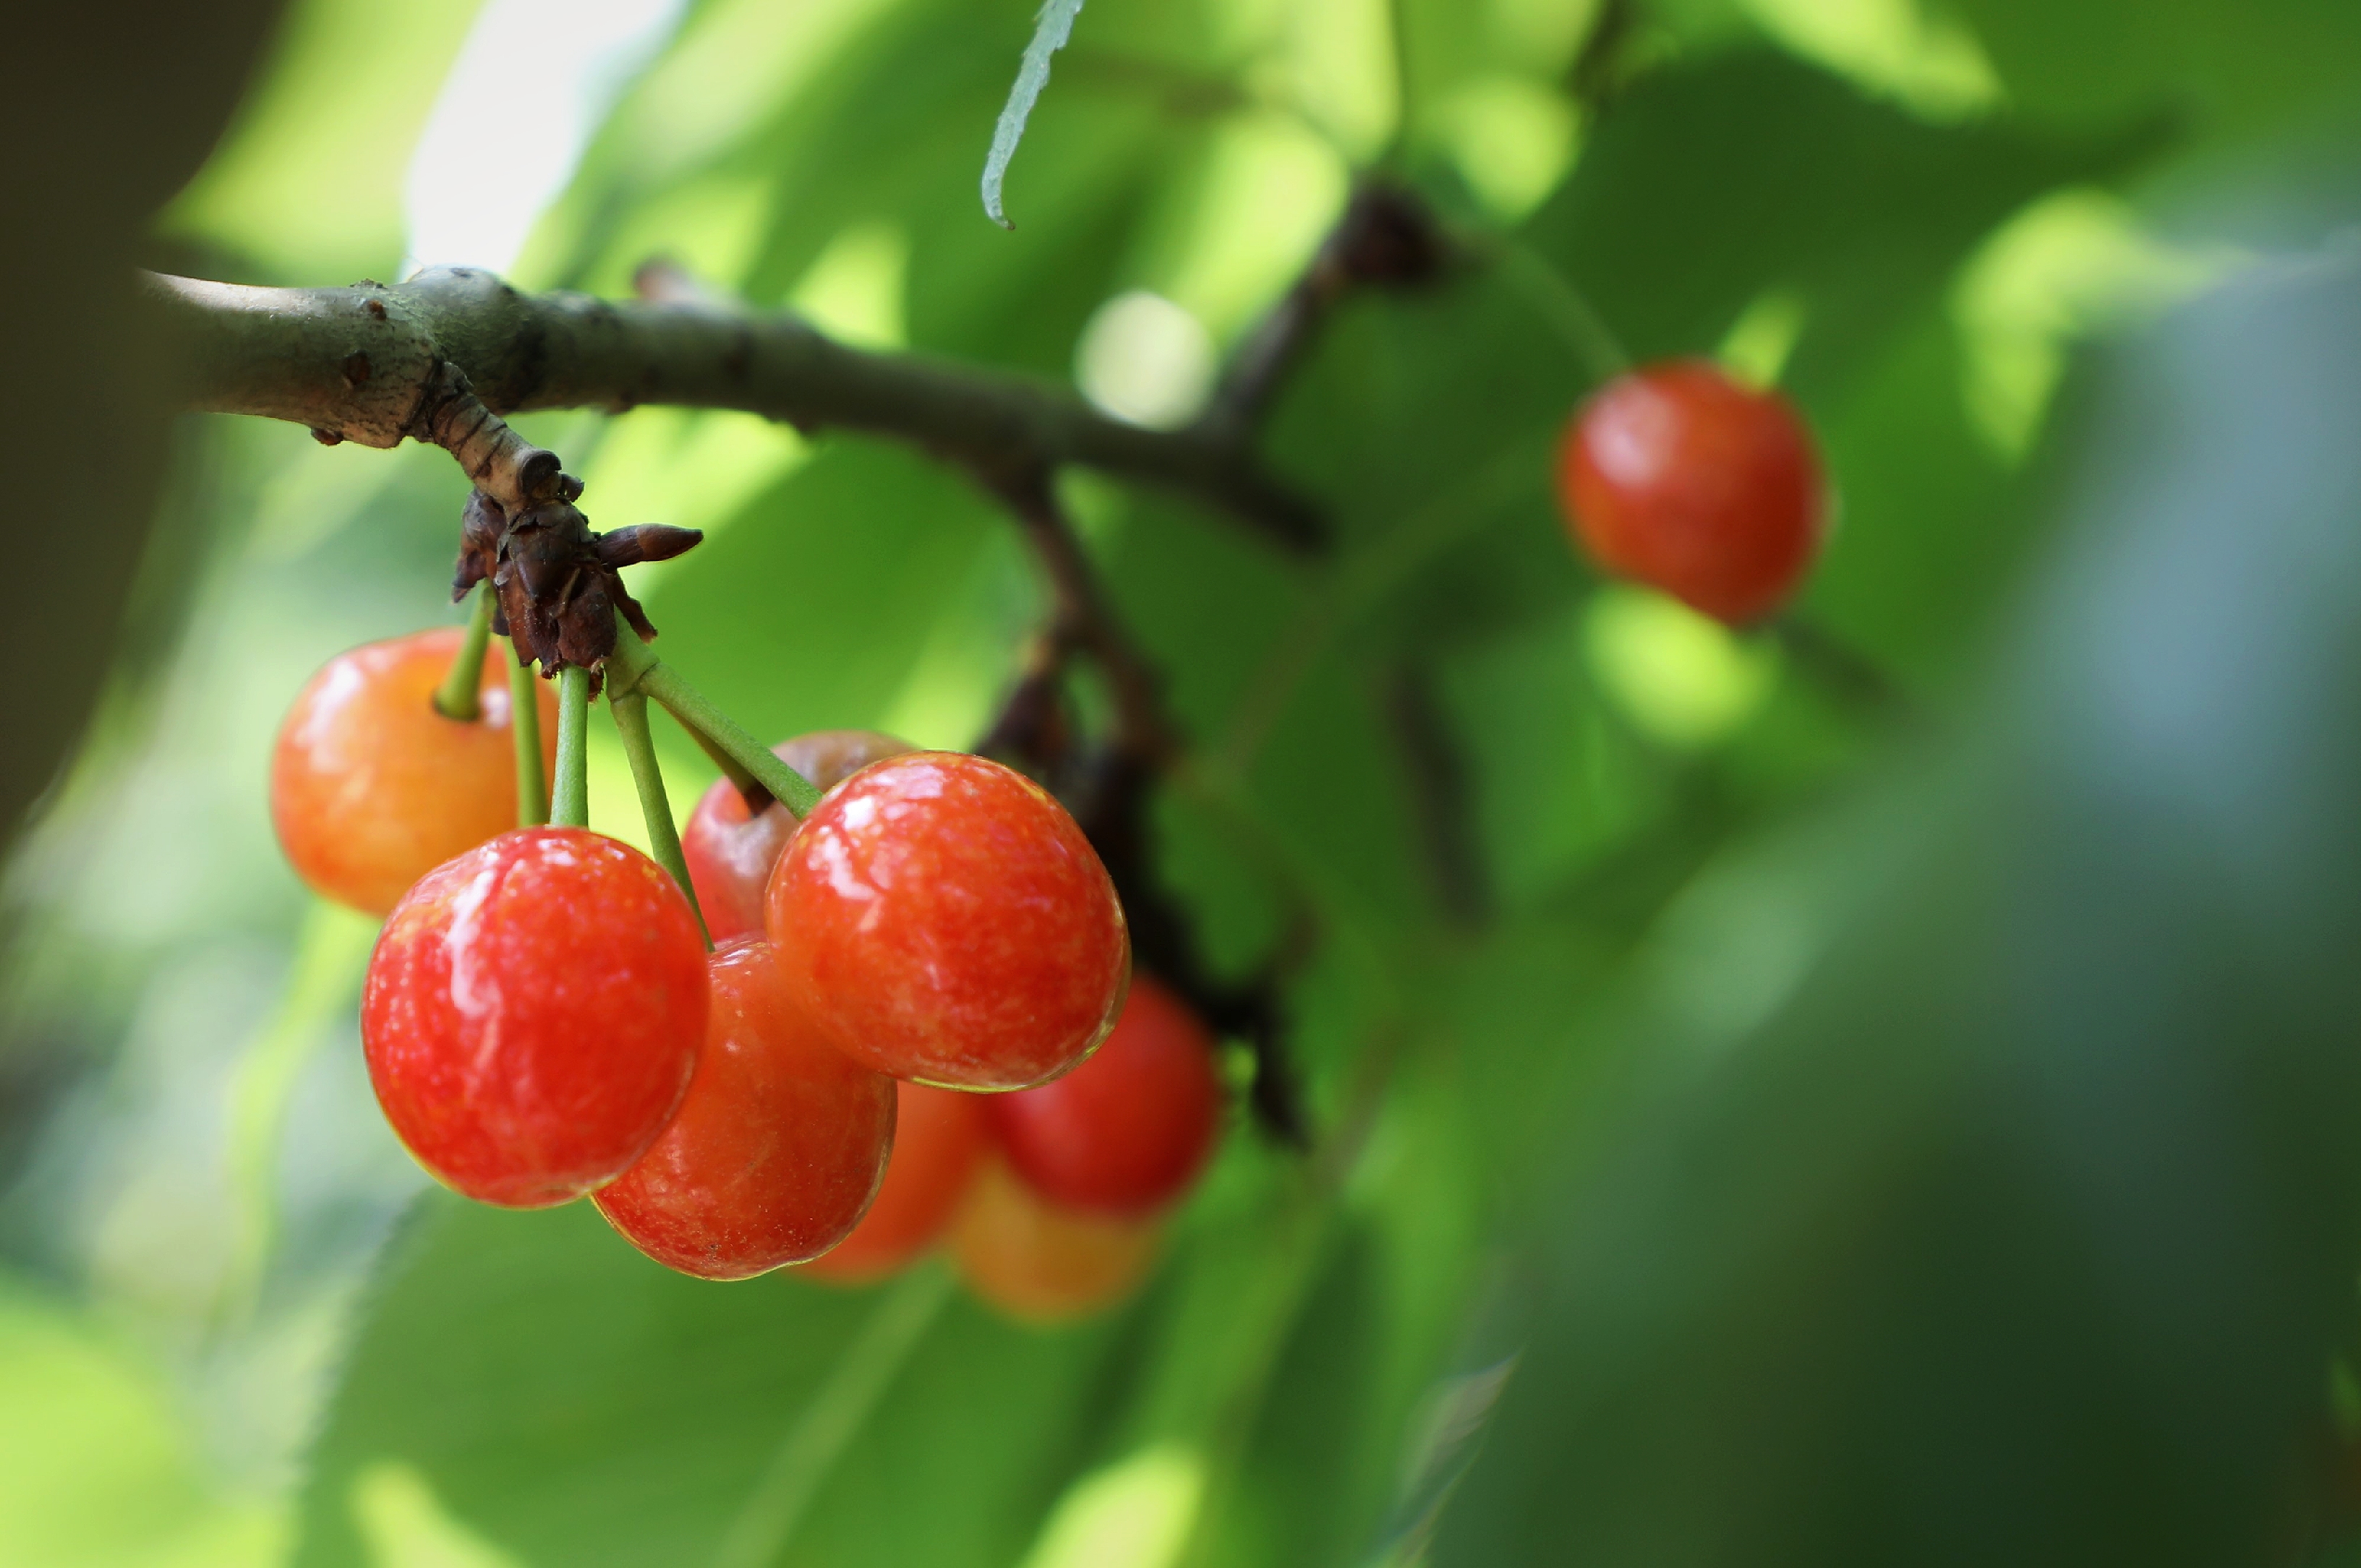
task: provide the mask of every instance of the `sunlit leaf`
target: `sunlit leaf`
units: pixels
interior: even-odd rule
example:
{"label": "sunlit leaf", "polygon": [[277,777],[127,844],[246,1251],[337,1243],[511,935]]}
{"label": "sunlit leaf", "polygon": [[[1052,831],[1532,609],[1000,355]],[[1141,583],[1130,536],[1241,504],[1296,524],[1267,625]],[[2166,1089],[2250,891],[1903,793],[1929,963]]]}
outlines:
{"label": "sunlit leaf", "polygon": [[1034,107],[1049,81],[1051,55],[1066,45],[1084,0],[1045,0],[1007,100],[996,122],[980,187],[985,214],[1005,229],[1015,226],[1003,212],[1002,188],[1005,174]]}

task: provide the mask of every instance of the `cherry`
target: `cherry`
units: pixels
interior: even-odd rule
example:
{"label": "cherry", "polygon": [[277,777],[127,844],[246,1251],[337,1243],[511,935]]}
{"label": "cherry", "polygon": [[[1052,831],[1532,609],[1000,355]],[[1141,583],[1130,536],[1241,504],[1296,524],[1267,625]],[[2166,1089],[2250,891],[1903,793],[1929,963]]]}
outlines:
{"label": "cherry", "polygon": [[695,1078],[669,1124],[640,1160],[592,1199],[614,1228],[647,1255],[678,1271],[710,1279],[745,1278],[824,1254],[851,1234],[878,1190],[896,1134],[895,1081],[859,1067],[818,1042],[779,987],[774,950],[760,940],[741,938],[717,949],[708,963],[713,1004]]}
{"label": "cherry", "polygon": [[1218,1131],[1223,1102],[1211,1035],[1186,1004],[1149,976],[1135,973],[1126,1001],[1105,1043],[1083,1064],[1047,1085],[990,1099],[988,1109],[1004,1154],[1018,1176],[1039,1195],[1064,1209],[1135,1218],[1153,1213],[1184,1193],[1209,1157]]}
{"label": "cherry", "polygon": [[991,1146],[984,1097],[903,1081],[896,1084],[898,1106],[894,1148],[884,1182],[863,1220],[838,1247],[801,1267],[800,1274],[839,1283],[867,1284],[896,1273],[930,1247],[947,1228]]}
{"label": "cherry", "polygon": [[1012,1318],[1042,1325],[1065,1321],[1114,1305],[1136,1289],[1154,1261],[1161,1226],[1154,1220],[1122,1219],[1063,1210],[1035,1194],[996,1160],[982,1169],[954,1223],[950,1244],[963,1280],[977,1296]]}
{"label": "cherry", "polygon": [[468,1197],[511,1208],[561,1204],[620,1175],[655,1141],[687,1090],[706,1029],[708,998],[704,942],[693,912],[667,874],[636,850],[577,828],[541,828],[506,832],[429,872],[392,909],[369,963],[362,1005],[362,1035],[372,1083],[395,1133],[430,1174]]}
{"label": "cherry", "polygon": [[1827,496],[1811,434],[1791,405],[1775,392],[1747,389],[1710,362],[1680,359],[1617,377],[1577,411],[1560,446],[1557,493],[1573,532],[1603,568],[1645,583],[1730,624],[1750,623],[1787,599],[1817,551],[1824,527]]}
{"label": "cherry", "polygon": [[[463,640],[460,629],[446,627],[367,645],[333,658],[302,691],[281,725],[272,760],[271,809],[280,842],[300,877],[322,895],[379,916],[427,871],[515,825],[517,809],[510,692],[497,660],[486,659],[478,721],[448,719],[431,702]],[[555,759],[555,701],[543,688],[541,732],[545,770]]]}
{"label": "cherry", "polygon": [[791,995],[837,1049],[880,1072],[948,1087],[1010,1090],[1041,1082],[1075,1065],[1104,1037],[1123,997],[1128,969],[1128,936],[1112,882],[1078,825],[1047,792],[1005,766],[972,755],[923,751],[873,763],[844,782],[807,817],[784,852],[766,893],[766,921]]}
{"label": "cherry", "polygon": [[[707,789],[681,834],[684,855],[711,938],[718,943],[741,935],[761,935],[763,930],[763,894],[773,867],[798,823],[785,806],[774,802],[759,814],[749,814],[743,796],[728,779],[720,779]],[[870,762],[913,751],[909,744],[872,730],[818,730],[777,744],[773,752],[824,792]]]}

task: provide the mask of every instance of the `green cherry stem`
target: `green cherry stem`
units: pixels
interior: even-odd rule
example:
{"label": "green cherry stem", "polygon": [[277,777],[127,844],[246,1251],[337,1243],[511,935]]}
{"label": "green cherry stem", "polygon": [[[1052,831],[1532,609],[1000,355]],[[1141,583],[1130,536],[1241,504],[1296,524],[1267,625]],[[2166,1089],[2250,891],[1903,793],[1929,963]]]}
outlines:
{"label": "green cherry stem", "polygon": [[529,828],[544,824],[549,819],[549,783],[545,774],[542,753],[536,672],[533,663],[520,663],[504,639],[503,647],[508,652],[508,671],[514,745],[519,828]]}
{"label": "green cherry stem", "polygon": [[1589,298],[1544,255],[1521,241],[1504,240],[1498,258],[1509,280],[1521,291],[1547,324],[1582,362],[1595,381],[1606,382],[1631,368],[1631,356]]}
{"label": "green cherry stem", "polygon": [[767,1568],[791,1541],[815,1497],[955,1292],[953,1273],[939,1262],[926,1262],[907,1272],[879,1298],[821,1384],[804,1403],[710,1561],[712,1568]]}
{"label": "green cherry stem", "polygon": [[587,736],[590,671],[569,663],[559,670],[559,707],[555,783],[550,815],[551,823],[561,827],[588,828]]}
{"label": "green cherry stem", "polygon": [[717,746],[799,819],[818,806],[821,793],[801,774],[786,765],[652,652],[629,626],[619,621],[616,645],[606,663],[610,692],[636,693],[654,699],[688,730]]}
{"label": "green cherry stem", "polygon": [[648,722],[645,696],[637,691],[623,695],[609,691],[609,701],[631,768],[654,860],[671,874],[704,927],[703,918],[676,829]]}
{"label": "green cherry stem", "polygon": [[756,814],[772,803],[774,796],[712,738],[691,727],[684,725],[684,730],[738,791],[746,803],[750,815]]}
{"label": "green cherry stem", "polygon": [[432,701],[437,712],[453,720],[473,722],[482,717],[478,691],[491,623],[494,598],[488,584],[476,588],[472,607],[460,648]]}

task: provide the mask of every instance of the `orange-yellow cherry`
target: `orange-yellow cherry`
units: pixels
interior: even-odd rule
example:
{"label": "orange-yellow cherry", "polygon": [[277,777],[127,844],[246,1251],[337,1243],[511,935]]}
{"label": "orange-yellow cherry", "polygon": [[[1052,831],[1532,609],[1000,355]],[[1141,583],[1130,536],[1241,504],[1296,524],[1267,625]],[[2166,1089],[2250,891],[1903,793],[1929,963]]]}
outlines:
{"label": "orange-yellow cherry", "polygon": [[[516,825],[516,786],[510,692],[497,659],[485,660],[478,719],[456,721],[437,711],[432,699],[462,644],[462,630],[447,627],[369,644],[332,658],[299,695],[278,733],[271,770],[271,814],[281,847],[299,876],[319,894],[372,915],[383,915],[427,872]],[[537,683],[544,771],[555,762],[555,700],[544,683]]]}
{"label": "orange-yellow cherry", "polygon": [[1161,1227],[1158,1220],[1117,1218],[1061,1209],[1037,1195],[997,1160],[982,1170],[953,1225],[951,1245],[961,1277],[975,1295],[1011,1318],[1042,1326],[1060,1323],[1111,1308],[1129,1296],[1146,1277],[1155,1260]]}

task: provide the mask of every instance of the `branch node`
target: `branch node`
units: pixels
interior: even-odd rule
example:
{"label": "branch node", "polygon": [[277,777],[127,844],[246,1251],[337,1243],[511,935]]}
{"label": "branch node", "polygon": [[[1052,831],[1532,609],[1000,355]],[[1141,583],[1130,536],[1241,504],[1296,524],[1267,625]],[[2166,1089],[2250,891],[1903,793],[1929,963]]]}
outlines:
{"label": "branch node", "polygon": [[1334,306],[1356,286],[1407,291],[1428,286],[1444,276],[1452,246],[1440,223],[1421,197],[1407,188],[1373,181],[1360,186],[1298,281],[1235,350],[1201,424],[1217,436],[1236,442],[1265,412]]}
{"label": "branch node", "polygon": [[458,461],[478,489],[512,514],[560,499],[568,481],[555,455],[527,443],[478,397],[467,377],[448,360],[439,362],[423,392],[409,434],[444,447]]}
{"label": "branch node", "polygon": [[572,501],[580,492],[579,483],[564,475],[551,498],[513,513],[480,489],[471,496],[463,514],[462,539],[454,578],[455,600],[478,582],[489,581],[500,604],[494,629],[510,637],[548,674],[567,665],[599,669],[616,645],[615,617],[619,613],[643,640],[653,640],[657,632],[619,576],[622,566],[676,556],[700,541],[701,532],[648,524],[598,535]]}

